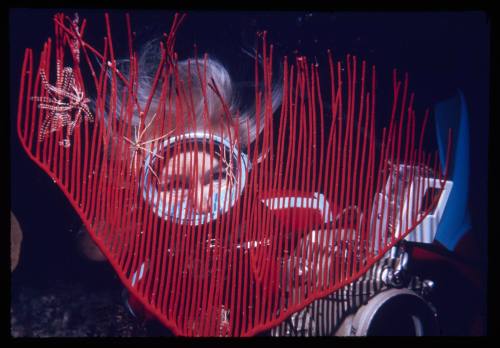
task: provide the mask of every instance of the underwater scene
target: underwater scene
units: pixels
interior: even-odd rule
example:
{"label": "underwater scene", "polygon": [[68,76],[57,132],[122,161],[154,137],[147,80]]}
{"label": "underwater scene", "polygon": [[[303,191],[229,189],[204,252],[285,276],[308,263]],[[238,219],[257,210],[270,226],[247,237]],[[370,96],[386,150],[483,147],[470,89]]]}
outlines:
{"label": "underwater scene", "polygon": [[393,336],[480,336],[487,335],[488,181],[490,90],[490,18],[481,11],[444,12],[322,11],[206,11],[41,9],[17,8],[9,11],[11,285],[10,308],[11,337],[88,337]]}

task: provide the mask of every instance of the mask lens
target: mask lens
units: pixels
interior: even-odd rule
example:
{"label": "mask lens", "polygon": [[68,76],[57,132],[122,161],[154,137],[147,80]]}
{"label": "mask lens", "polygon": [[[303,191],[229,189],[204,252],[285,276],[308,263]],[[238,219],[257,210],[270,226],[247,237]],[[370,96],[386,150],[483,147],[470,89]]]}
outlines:
{"label": "mask lens", "polygon": [[180,224],[200,225],[214,220],[219,216],[229,211],[238,200],[245,186],[248,172],[248,163],[247,156],[239,150],[236,144],[231,145],[229,141],[218,136],[204,133],[189,133],[167,139],[147,156],[145,166],[143,197],[152,207],[159,217]]}

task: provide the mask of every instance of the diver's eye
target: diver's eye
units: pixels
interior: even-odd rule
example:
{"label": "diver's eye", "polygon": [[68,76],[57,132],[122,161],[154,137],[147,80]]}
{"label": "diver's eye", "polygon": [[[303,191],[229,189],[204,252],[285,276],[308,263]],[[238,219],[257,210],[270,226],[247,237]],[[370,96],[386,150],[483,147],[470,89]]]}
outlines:
{"label": "diver's eye", "polygon": [[214,181],[225,180],[227,175],[226,171],[224,170],[221,172],[220,172],[217,170],[216,172],[215,170],[211,177],[212,181]]}
{"label": "diver's eye", "polygon": [[191,185],[189,180],[185,180],[181,179],[177,180],[178,179],[171,179],[160,182],[158,189],[159,191],[163,191],[163,192],[167,191],[171,191],[184,190],[190,189]]}

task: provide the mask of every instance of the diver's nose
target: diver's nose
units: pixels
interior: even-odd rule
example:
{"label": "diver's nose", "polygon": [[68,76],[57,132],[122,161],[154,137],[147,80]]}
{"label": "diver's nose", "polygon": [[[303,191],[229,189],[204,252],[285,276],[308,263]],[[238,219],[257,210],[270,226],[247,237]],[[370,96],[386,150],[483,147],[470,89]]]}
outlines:
{"label": "diver's nose", "polygon": [[211,206],[211,200],[209,196],[209,185],[202,185],[200,182],[191,192],[190,202],[192,202],[192,207],[197,213],[202,214],[210,212]]}

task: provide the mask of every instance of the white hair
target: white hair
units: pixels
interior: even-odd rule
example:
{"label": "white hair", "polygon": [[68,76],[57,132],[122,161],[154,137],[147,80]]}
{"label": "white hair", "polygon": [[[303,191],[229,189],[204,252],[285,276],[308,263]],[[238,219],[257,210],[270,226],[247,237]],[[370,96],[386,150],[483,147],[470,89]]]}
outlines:
{"label": "white hair", "polygon": [[[197,128],[203,127],[208,119],[209,124],[215,124],[219,122],[227,122],[228,115],[233,126],[238,128],[238,141],[243,146],[253,143],[258,135],[262,132],[264,125],[264,107],[261,107],[260,114],[256,115],[255,105],[243,111],[240,111],[233,82],[227,69],[219,62],[212,58],[199,58],[195,57],[176,62],[177,81],[169,81],[170,85],[177,94],[184,93],[175,89],[179,85],[183,86],[191,112],[190,116],[186,113],[183,120],[168,120],[175,123],[185,121],[184,125],[175,126],[186,126],[193,117],[196,121]],[[145,44],[138,59],[138,81],[136,95],[140,105],[145,105],[150,97],[161,54],[158,40],[152,40]],[[146,120],[151,119],[152,115],[161,107],[167,109],[166,115],[173,115],[176,105],[160,105],[166,98],[161,98],[162,88],[159,84],[154,92]],[[275,84],[272,93],[272,112],[274,113],[281,104],[282,96],[281,85]],[[139,116],[136,111],[132,117],[132,126],[136,127],[139,123]],[[116,110],[120,110],[120,101],[117,99]],[[124,63],[128,63],[128,60],[121,60],[120,65]],[[259,129],[257,129],[257,116],[259,120]],[[207,84],[205,89],[203,85],[204,80]]]}

